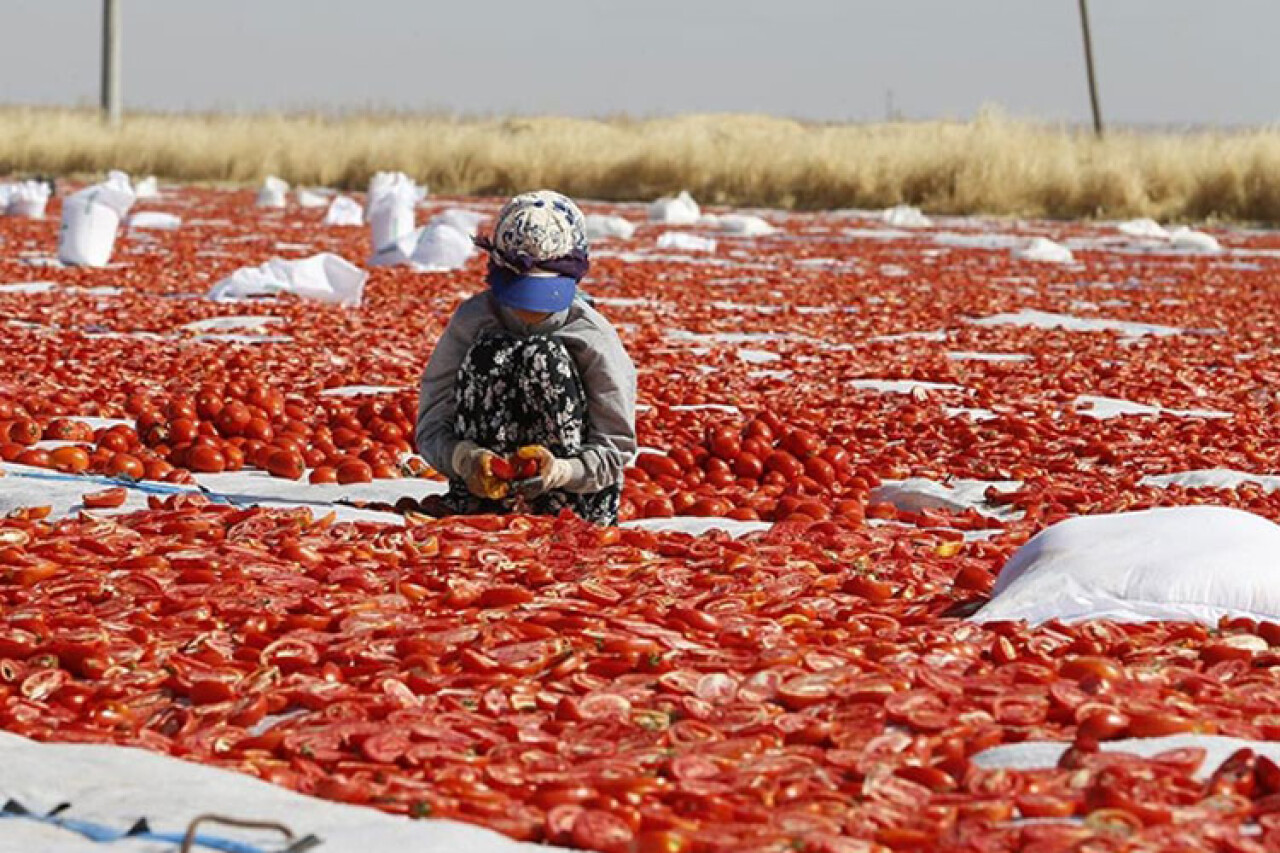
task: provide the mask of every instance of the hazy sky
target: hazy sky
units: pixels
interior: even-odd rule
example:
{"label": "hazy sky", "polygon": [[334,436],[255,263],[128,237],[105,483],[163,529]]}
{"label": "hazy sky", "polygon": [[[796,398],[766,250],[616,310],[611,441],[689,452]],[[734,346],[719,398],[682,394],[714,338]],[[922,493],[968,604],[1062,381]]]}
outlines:
{"label": "hazy sky", "polygon": [[[697,111],[753,111],[817,119],[877,119],[885,116],[887,95],[906,118],[971,116],[983,103],[998,103],[1014,114],[1084,122],[1089,117],[1076,0],[519,0],[122,0],[124,12],[124,91],[126,108],[174,109],[353,108],[371,107],[475,113],[662,114]],[[1092,0],[1091,9],[1104,112],[1112,122],[1168,124],[1258,124],[1280,122],[1280,1],[1265,0]],[[97,0],[0,0],[0,103],[95,104],[98,91],[101,1]]]}

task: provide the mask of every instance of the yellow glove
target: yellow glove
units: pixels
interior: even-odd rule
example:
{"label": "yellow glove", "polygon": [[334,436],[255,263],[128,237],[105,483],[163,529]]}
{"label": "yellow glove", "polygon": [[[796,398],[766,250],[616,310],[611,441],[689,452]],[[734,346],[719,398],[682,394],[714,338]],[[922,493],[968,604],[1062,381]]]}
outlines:
{"label": "yellow glove", "polygon": [[492,462],[498,458],[496,454],[465,439],[457,444],[451,458],[452,467],[460,479],[464,480],[470,492],[477,497],[498,501],[507,495],[509,487],[507,483],[495,477],[492,472]]}

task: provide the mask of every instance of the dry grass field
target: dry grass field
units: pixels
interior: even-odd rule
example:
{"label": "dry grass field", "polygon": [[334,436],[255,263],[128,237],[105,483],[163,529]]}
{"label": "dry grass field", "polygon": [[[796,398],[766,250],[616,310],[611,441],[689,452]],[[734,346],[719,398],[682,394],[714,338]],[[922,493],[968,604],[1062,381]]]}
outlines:
{"label": "dry grass field", "polygon": [[587,120],[556,118],[476,119],[405,115],[129,115],[118,130],[105,129],[94,111],[5,108],[0,109],[0,175],[29,173],[82,174],[113,168],[182,181],[248,183],[274,173],[296,184],[362,189],[375,170],[402,170],[441,194],[501,194],[537,186],[551,186],[576,196],[606,200],[645,199],[684,188],[706,203],[797,208],[879,207],[906,202],[939,213],[982,213],[1057,217],[1150,216],[1166,220],[1226,220],[1280,223],[1280,128],[1230,132],[1116,132],[1100,143],[1084,132],[1011,120],[992,113],[970,122],[829,125],[758,116],[706,115],[646,120]]}

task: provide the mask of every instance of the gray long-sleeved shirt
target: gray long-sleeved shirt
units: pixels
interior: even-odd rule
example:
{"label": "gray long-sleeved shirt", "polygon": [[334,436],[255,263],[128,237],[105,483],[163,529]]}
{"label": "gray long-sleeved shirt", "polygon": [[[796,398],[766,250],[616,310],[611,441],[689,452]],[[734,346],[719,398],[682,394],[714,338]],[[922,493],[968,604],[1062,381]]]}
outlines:
{"label": "gray long-sleeved shirt", "polygon": [[623,470],[636,453],[635,413],[637,381],[635,368],[614,328],[601,314],[578,299],[570,307],[533,326],[527,325],[485,291],[464,301],[455,312],[436,345],[422,376],[414,443],[421,456],[438,471],[453,478],[452,456],[460,437],[455,435],[455,374],[475,339],[486,330],[500,328],[516,335],[547,334],[564,344],[576,365],[585,389],[588,421],[584,445],[574,467],[574,476],[566,490],[578,493],[591,493],[623,481]]}

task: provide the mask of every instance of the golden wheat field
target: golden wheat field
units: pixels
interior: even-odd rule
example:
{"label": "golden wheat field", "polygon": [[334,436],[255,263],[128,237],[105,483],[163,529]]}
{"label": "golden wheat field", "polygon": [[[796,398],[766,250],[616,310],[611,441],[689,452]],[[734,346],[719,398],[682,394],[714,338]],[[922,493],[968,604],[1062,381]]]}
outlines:
{"label": "golden wheat field", "polygon": [[537,186],[555,187],[574,196],[607,200],[645,199],[684,188],[707,203],[810,209],[914,204],[932,212],[1064,217],[1150,216],[1162,219],[1280,222],[1280,128],[1225,132],[1114,132],[1100,142],[1082,130],[1022,122],[989,112],[970,122],[818,124],[752,115],[699,115],[644,120],[543,118],[494,119],[384,114],[352,116],[132,114],[116,129],[106,129],[93,110],[0,108],[0,173],[85,174],[116,168],[178,181],[251,183],[273,173],[298,184],[361,189],[376,170],[401,170],[440,193],[502,195]]}

